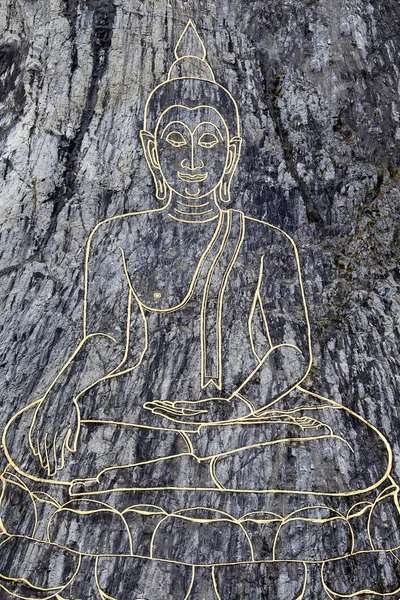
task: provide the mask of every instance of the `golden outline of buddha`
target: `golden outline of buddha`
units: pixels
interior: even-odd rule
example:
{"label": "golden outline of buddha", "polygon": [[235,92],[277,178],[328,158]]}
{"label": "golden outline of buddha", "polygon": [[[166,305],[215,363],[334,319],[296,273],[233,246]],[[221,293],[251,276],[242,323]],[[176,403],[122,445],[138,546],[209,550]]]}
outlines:
{"label": "golden outline of buddha", "polygon": [[[85,263],[84,333],[82,341],[43,397],[17,413],[4,430],[3,443],[10,464],[3,476],[3,500],[16,486],[29,496],[35,514],[33,532],[38,526],[37,506],[51,505],[45,539],[13,533],[4,519],[5,549],[36,543],[55,551],[96,558],[96,590],[104,598],[125,599],[124,582],[117,590],[103,573],[148,568],[168,577],[181,578],[182,600],[195,592],[198,568],[208,564],[215,597],[219,598],[223,577],[233,578],[232,569],[252,569],[258,581],[267,564],[279,564],[293,580],[292,599],[304,597],[308,562],[321,562],[326,597],[353,597],[331,589],[329,560],[352,556],[355,567],[374,551],[378,561],[400,545],[400,541],[388,541],[385,548],[375,548],[373,537],[380,510],[389,499],[396,512],[398,487],[391,477],[392,453],[386,438],[372,425],[342,405],[301,388],[312,362],[310,329],[296,245],[288,235],[275,226],[223,207],[231,201],[231,181],[240,158],[242,140],[238,108],[231,94],[216,81],[195,27],[190,20],[180,37],[167,81],[155,88],[147,101],[141,140],[161,208],[113,217],[97,225],[89,237]],[[285,540],[291,539],[298,524],[306,525],[305,536],[326,536],[328,547],[333,523],[341,537],[318,555],[294,556]],[[71,576],[60,586],[30,585],[31,596],[10,589],[10,575],[0,573],[0,586],[19,597],[51,597],[71,585],[79,565],[72,561]],[[358,549],[352,524],[368,512],[369,549]],[[137,542],[138,519],[154,519],[154,528],[145,548]],[[120,548],[112,537],[98,547],[84,535],[88,531],[119,532]],[[62,527],[79,521],[80,541],[68,539]],[[259,553],[260,528],[271,530],[269,550]],[[188,544],[166,549],[161,542],[173,533]],[[118,494],[137,499],[121,507],[108,499]],[[279,572],[272,584],[271,597],[279,597]],[[225,509],[232,501],[242,508],[235,515]],[[158,490],[164,494],[162,507],[152,500]],[[236,549],[225,551],[224,535]],[[195,549],[189,543],[195,535],[201,540]],[[134,593],[146,595],[141,582]],[[210,542],[215,536],[219,541],[215,548]],[[30,579],[19,575],[26,587]],[[73,388],[73,399],[64,397]]]}

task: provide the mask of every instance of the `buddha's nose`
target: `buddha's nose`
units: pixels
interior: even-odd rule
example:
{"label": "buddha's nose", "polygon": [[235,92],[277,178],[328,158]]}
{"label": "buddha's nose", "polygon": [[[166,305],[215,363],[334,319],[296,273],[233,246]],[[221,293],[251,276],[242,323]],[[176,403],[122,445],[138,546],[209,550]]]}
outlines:
{"label": "buddha's nose", "polygon": [[204,166],[204,162],[196,157],[195,147],[193,142],[192,141],[191,148],[191,152],[190,159],[186,158],[182,160],[181,165],[184,168],[188,170],[193,170],[202,169]]}
{"label": "buddha's nose", "polygon": [[200,169],[204,167],[204,163],[201,159],[197,160],[193,159],[187,160],[189,159],[185,159],[181,161],[181,166],[186,169],[189,170],[195,170]]}

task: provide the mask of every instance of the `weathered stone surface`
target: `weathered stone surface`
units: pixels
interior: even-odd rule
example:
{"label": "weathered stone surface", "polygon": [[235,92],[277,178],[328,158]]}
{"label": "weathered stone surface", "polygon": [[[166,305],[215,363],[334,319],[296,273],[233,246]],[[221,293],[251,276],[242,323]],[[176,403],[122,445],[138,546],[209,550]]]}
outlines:
{"label": "weathered stone surface", "polygon": [[[285,229],[298,245],[312,331],[313,366],[303,387],[334,400],[367,419],[388,438],[394,453],[394,475],[400,481],[400,448],[398,403],[400,352],[400,228],[398,216],[400,201],[400,10],[396,0],[284,0],[243,2],[228,0],[51,0],[5,0],[0,7],[0,271],[2,290],[0,347],[1,431],[16,411],[42,396],[82,337],[84,256],[88,235],[99,221],[122,213],[160,208],[139,139],[147,95],[165,79],[173,59],[173,49],[189,18],[193,19],[204,42],[216,79],[232,93],[239,107],[243,141],[242,155],[232,186],[232,207]],[[230,562],[245,560],[238,550],[238,520],[263,560],[271,557],[279,525],[294,511],[321,504],[318,497],[294,505],[284,494],[267,504],[259,494],[234,495],[226,503],[213,491],[191,499],[189,492],[142,491],[119,501],[108,490],[139,477],[121,469],[88,483],[76,482],[72,493],[103,491],[98,500],[106,504],[105,518],[125,519],[134,543],[150,552],[153,533],[165,512],[204,506],[227,512],[236,520],[193,535],[164,522],[157,531],[166,535],[165,552],[178,554],[183,535],[194,556],[200,536],[224,535],[221,543],[234,558]],[[223,600],[264,597],[254,583],[265,581],[266,598],[295,598],[304,583],[304,565],[283,563],[281,568],[266,565],[218,566],[213,576],[204,568],[192,587],[192,597],[212,599],[216,589]],[[99,588],[109,595],[135,593],[147,598],[174,598],[191,587],[192,565],[178,566],[119,556],[98,561]],[[48,558],[39,542],[25,543],[14,553],[22,563],[27,555],[43,567],[50,558],[53,572],[40,578],[40,586],[52,585],[62,598],[96,600],[100,589],[93,583],[94,561],[86,552],[79,575],[69,583],[78,565],[64,549]],[[359,554],[351,562],[352,590],[335,586],[335,580],[346,586],[346,559],[325,567],[326,584],[332,593],[357,593],[367,572],[376,592],[388,593],[400,588],[396,559],[383,552],[375,556]],[[382,499],[360,496],[360,515],[352,516],[353,531],[364,521],[374,501],[370,530],[376,550],[387,550],[398,545],[397,514],[381,489]],[[176,479],[208,488],[209,474],[198,461],[172,462],[168,482],[158,464],[143,466],[139,479],[172,487]],[[124,437],[106,428],[94,434],[86,430],[85,449],[68,467],[73,474],[85,460],[88,474],[97,459],[101,468]],[[324,486],[324,474],[310,476],[314,461],[299,447],[299,452],[275,457],[275,478],[284,481],[296,476],[300,486],[310,479]],[[157,253],[164,253],[173,270],[180,260],[155,231],[143,228],[139,250],[150,267]],[[179,454],[181,448],[172,437],[149,441],[135,432],[139,456],[159,449],[160,455]],[[31,578],[29,566],[21,573],[8,563],[13,538],[0,548],[0,576]],[[7,533],[31,535],[32,517],[28,509],[24,524],[18,511],[3,522]],[[322,600],[324,592],[317,568],[311,567],[304,599]],[[371,436],[365,440],[363,461],[372,464],[372,477],[383,467]],[[292,531],[281,526],[285,558],[293,559],[300,543]],[[53,514],[58,509],[44,500],[49,487],[37,482],[38,514]],[[184,359],[171,322],[167,337],[177,362]],[[121,393],[119,380],[115,385],[122,415],[132,410],[128,392]],[[100,371],[112,358],[111,349],[99,349],[93,368]],[[246,470],[247,490],[257,490],[260,476],[250,468]],[[203,242],[187,234],[189,264]],[[355,502],[333,499],[330,507],[345,515]],[[205,433],[200,444],[210,456],[217,437]],[[52,494],[60,506],[72,498],[55,485]],[[5,480],[4,506],[11,507],[12,476]],[[115,265],[99,256],[99,269],[107,277]],[[354,427],[348,441],[361,444],[363,434]],[[6,600],[14,589],[9,582],[0,589]],[[234,480],[217,461],[216,474]],[[10,432],[22,449],[25,435]],[[164,558],[159,536],[156,558]],[[344,476],[347,462],[338,451]],[[33,598],[48,597],[28,589]],[[186,270],[181,264],[179,272],[184,283]],[[149,253],[149,230],[155,240]],[[112,302],[106,291],[99,301]],[[153,366],[161,378],[163,365]],[[18,489],[18,498],[24,498],[24,486]],[[126,553],[125,537],[119,553]],[[307,535],[303,520],[300,530]]]}

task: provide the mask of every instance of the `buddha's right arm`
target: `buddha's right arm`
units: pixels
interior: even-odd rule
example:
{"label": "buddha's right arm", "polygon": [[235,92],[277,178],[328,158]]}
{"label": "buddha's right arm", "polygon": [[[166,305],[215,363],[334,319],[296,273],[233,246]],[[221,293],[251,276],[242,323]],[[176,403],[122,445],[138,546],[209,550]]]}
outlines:
{"label": "buddha's right arm", "polygon": [[43,468],[51,475],[63,467],[65,458],[65,450],[75,451],[80,429],[80,413],[78,403],[79,398],[89,388],[113,371],[121,361],[123,354],[123,347],[107,336],[100,334],[85,337],[58,374],[45,394],[38,402],[30,430],[30,445],[33,452],[39,459]]}
{"label": "buddha's right arm", "polygon": [[95,228],[94,234],[90,236],[86,254],[85,272],[84,330],[82,339],[53,381],[46,393],[38,402],[30,431],[30,443],[33,453],[38,456],[43,468],[51,475],[63,467],[67,450],[75,452],[80,429],[80,414],[78,401],[81,397],[84,402],[84,392],[101,380],[114,373],[129,367],[132,360],[127,353],[132,302],[130,286],[127,279],[123,254],[120,248],[110,243],[108,228]]}

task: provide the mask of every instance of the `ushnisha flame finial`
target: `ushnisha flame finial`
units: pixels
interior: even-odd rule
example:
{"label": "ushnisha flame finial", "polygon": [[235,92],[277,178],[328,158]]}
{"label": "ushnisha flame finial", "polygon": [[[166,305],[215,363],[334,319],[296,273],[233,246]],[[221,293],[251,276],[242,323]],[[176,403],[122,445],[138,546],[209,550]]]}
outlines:
{"label": "ushnisha flame finial", "polygon": [[176,60],[189,56],[196,57],[204,61],[206,60],[206,50],[203,42],[200,37],[192,20],[189,20],[177,42],[174,53]]}
{"label": "ushnisha flame finial", "polygon": [[215,78],[212,70],[207,61],[206,49],[203,42],[198,33],[193,21],[189,20],[178,40],[174,52],[175,60],[169,71],[168,80],[185,78],[200,79],[215,82]]}

